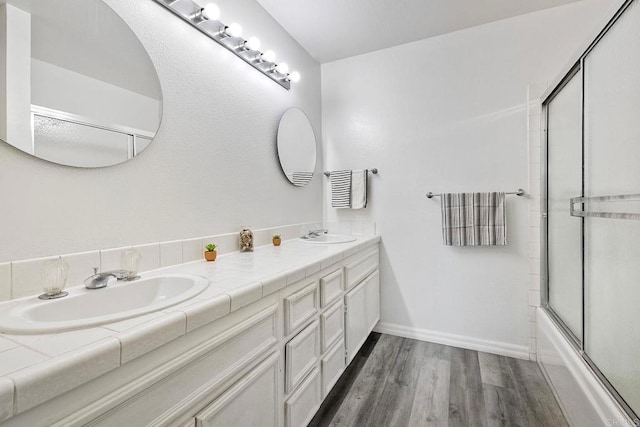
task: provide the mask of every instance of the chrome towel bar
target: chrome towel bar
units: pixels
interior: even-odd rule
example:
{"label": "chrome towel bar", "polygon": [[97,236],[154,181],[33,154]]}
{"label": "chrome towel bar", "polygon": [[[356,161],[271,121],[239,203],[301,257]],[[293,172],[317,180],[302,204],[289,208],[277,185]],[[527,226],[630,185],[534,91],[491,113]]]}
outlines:
{"label": "chrome towel bar", "polygon": [[[516,190],[518,191],[512,192],[506,192],[503,194],[508,195],[514,195],[521,196],[525,195],[525,190],[521,189]],[[426,193],[426,197],[430,199],[434,197],[440,197],[443,195],[441,194],[435,194],[431,192],[427,192],[429,193]]]}
{"label": "chrome towel bar", "polygon": [[[368,169],[368,173],[369,172],[375,175],[376,174],[378,174],[378,169],[376,168],[371,168],[373,169]],[[331,174],[331,172],[330,171],[326,171],[324,172],[323,172],[325,176],[329,177]]]}

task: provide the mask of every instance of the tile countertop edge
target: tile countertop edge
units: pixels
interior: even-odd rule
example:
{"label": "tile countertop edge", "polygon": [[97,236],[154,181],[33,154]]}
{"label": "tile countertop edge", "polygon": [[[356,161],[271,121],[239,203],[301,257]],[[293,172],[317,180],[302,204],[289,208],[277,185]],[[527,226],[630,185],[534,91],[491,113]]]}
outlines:
{"label": "tile countertop edge", "polygon": [[[382,240],[379,235],[363,235],[353,242],[335,245],[308,245],[310,247],[318,247],[329,248],[328,253],[321,254],[275,273],[267,273],[259,280],[245,280],[243,284],[233,289],[225,289],[223,293],[206,300],[196,301],[192,304],[181,307],[172,312],[156,312],[164,314],[157,318],[135,326],[112,337],[102,339],[0,377],[0,422],[34,407],[61,394],[61,385],[65,392],[88,382],[119,367],[129,361],[139,357],[196,329],[221,318],[228,314],[292,284],[294,281],[290,279],[302,280],[361,251],[374,246]],[[192,309],[198,303],[214,308],[221,304],[226,307],[216,315],[199,321],[196,328],[189,327],[189,320]],[[135,342],[143,342],[149,338],[155,338],[154,344],[147,347],[136,348],[134,352],[129,354],[124,349],[123,336],[136,338]],[[194,265],[199,265],[201,262],[193,262],[147,272],[153,275],[168,269],[174,272],[190,273]],[[163,334],[158,329],[160,325],[170,325],[170,332]],[[282,248],[296,243],[297,238],[282,243]],[[102,362],[95,364],[86,364],[88,357]],[[82,375],[70,375],[82,367]],[[211,280],[211,287],[216,287],[215,279]],[[228,260],[236,252],[225,256]],[[210,300],[214,304],[205,304]],[[304,242],[298,244],[307,246]]]}

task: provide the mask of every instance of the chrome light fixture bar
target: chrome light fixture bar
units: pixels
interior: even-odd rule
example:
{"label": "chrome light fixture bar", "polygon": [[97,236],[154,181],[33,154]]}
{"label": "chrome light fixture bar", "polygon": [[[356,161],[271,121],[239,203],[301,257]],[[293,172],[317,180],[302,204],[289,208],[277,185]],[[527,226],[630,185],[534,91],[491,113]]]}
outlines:
{"label": "chrome light fixture bar", "polygon": [[260,72],[289,91],[292,83],[300,80],[300,74],[296,71],[289,72],[289,66],[283,62],[277,64],[275,54],[272,50],[260,51],[260,40],[256,37],[251,37],[246,41],[242,36],[242,28],[238,23],[233,23],[227,26],[219,20],[220,10],[215,4],[210,3],[202,7],[193,0],[155,0],[155,1],[228,50]]}

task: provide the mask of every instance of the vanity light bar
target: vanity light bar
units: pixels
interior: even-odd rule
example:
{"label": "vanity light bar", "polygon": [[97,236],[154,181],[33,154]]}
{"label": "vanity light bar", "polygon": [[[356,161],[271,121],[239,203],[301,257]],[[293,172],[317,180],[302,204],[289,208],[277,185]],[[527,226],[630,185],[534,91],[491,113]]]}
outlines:
{"label": "vanity light bar", "polygon": [[210,3],[202,7],[193,0],[154,0],[163,6],[224,47],[269,78],[289,91],[292,82],[299,82],[300,74],[296,71],[289,72],[289,66],[283,62],[277,64],[275,54],[272,50],[260,51],[260,40],[254,36],[246,40],[242,37],[242,28],[238,23],[233,23],[227,26],[219,20],[220,10],[215,4]]}

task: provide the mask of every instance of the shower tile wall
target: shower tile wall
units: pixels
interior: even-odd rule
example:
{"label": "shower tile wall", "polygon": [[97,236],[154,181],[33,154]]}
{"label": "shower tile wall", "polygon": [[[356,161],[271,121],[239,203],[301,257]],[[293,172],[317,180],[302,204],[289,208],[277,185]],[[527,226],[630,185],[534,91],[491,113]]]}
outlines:
{"label": "shower tile wall", "polygon": [[541,159],[543,135],[542,128],[543,121],[541,115],[542,110],[540,98],[549,85],[545,83],[530,84],[528,88],[528,139],[529,161],[529,188],[528,192],[529,202],[528,264],[528,304],[529,336],[529,358],[533,361],[537,361],[536,311],[541,302],[541,260],[542,256],[541,239],[541,206],[542,168]]}

